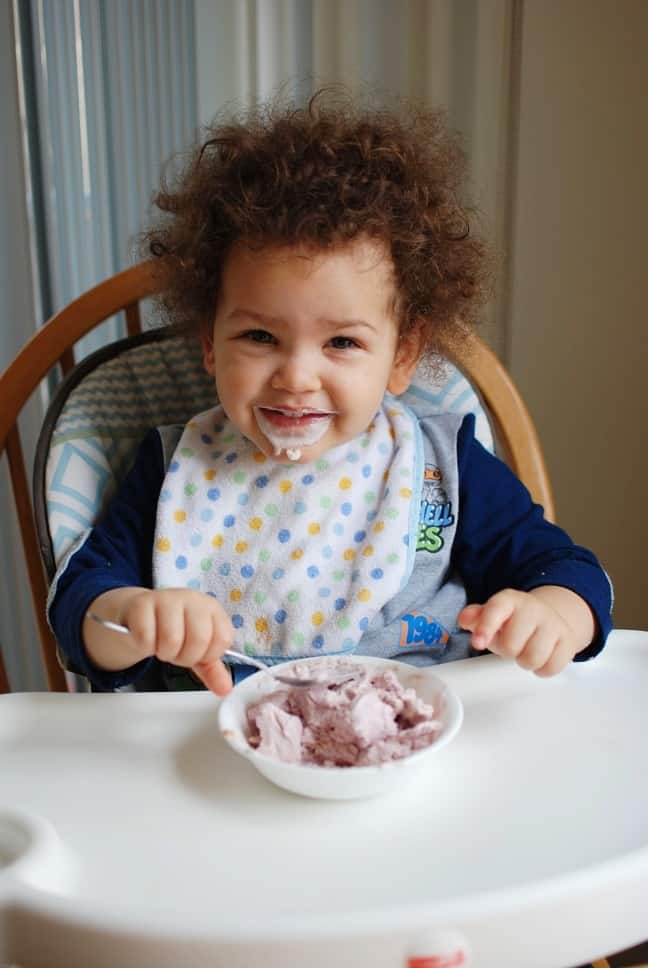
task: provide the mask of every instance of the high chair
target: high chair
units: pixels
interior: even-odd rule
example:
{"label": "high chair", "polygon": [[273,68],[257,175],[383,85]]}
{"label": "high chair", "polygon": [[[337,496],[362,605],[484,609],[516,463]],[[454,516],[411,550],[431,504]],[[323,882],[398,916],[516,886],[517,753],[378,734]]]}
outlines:
{"label": "high chair", "polygon": [[[162,423],[180,423],[214,403],[213,381],[203,370],[198,342],[170,328],[142,332],[140,303],[158,291],[152,264],[145,262],[120,272],[79,297],[44,324],[0,377],[0,455],[6,451],[48,685],[51,691],[66,691],[69,683],[57,658],[56,644],[45,618],[47,588],[63,555],[96,519],[127,468],[146,429]],[[420,370],[410,392],[434,401],[440,412],[476,413],[477,436],[488,446],[494,446],[553,520],[554,503],[543,455],[532,419],[514,383],[499,360],[478,336],[468,337],[460,355],[452,359],[443,379],[430,382]],[[58,366],[64,378],[49,406],[37,448],[33,486],[33,511],[18,424],[20,412],[43,379]],[[97,325],[119,312],[124,312],[128,336],[76,362],[73,346]],[[0,650],[0,693],[10,690]],[[598,960],[594,968],[608,968],[608,961]]]}
{"label": "high chair", "polygon": [[[66,691],[66,677],[57,659],[55,642],[44,615],[48,584],[62,555],[100,512],[129,463],[140,439],[148,428],[161,423],[184,422],[193,414],[214,404],[212,380],[203,372],[198,344],[168,328],[141,333],[140,303],[158,290],[151,263],[145,262],[126,269],[88,291],[47,321],[29,341],[0,378],[0,455],[6,451],[36,618],[43,661],[50,690]],[[423,372],[416,377],[412,393],[426,395],[440,410],[476,413],[477,434],[488,447],[494,436],[496,448],[545,509],[548,518],[554,518],[554,503],[543,456],[531,417],[515,385],[499,360],[479,337],[471,336],[441,383],[429,384]],[[18,424],[21,410],[44,378],[57,366],[65,378],[48,410],[39,443],[34,470],[34,513],[32,509]],[[128,336],[96,352],[77,364],[73,346],[100,323],[123,310]],[[10,689],[0,653],[0,692]]]}

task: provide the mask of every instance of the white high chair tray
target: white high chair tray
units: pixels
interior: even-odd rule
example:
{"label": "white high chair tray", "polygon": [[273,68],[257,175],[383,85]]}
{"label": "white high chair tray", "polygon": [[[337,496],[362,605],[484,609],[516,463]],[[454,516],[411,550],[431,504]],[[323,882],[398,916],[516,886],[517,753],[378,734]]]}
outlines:
{"label": "white high chair tray", "polygon": [[16,694],[0,697],[0,960],[29,968],[83,968],[209,966],[213,968],[358,968],[405,968],[408,953],[427,944],[437,928],[458,932],[468,943],[479,968],[565,968],[648,938],[648,776],[642,751],[648,735],[648,632],[618,631],[597,661],[574,665],[556,679],[541,680],[491,655],[446,665],[438,672],[463,698],[466,719],[458,737],[400,791],[384,799],[346,802],[311,801],[276,789],[224,744],[216,725],[217,699],[206,693],[89,695]]}

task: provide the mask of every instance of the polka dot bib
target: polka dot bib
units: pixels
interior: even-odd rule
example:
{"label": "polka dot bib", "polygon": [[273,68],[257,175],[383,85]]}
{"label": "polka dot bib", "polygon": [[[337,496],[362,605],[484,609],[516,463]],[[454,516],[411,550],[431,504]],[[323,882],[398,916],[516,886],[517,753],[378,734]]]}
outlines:
{"label": "polka dot bib", "polygon": [[412,412],[388,396],[366,432],[308,464],[279,463],[263,454],[229,422],[220,406],[200,414],[185,427],[164,480],[158,505],[153,562],[154,587],[191,587],[216,597],[230,616],[236,631],[236,645],[252,655],[278,659],[353,651],[374,615],[405,585],[413,566],[421,482],[419,427]]}

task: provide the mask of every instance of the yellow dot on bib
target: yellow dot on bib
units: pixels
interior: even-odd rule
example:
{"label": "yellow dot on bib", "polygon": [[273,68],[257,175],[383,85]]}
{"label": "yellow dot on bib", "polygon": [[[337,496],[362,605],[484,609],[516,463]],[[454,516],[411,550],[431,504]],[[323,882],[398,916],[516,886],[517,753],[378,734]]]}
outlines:
{"label": "yellow dot on bib", "polygon": [[254,530],[257,531],[261,529],[263,522],[259,517],[253,517],[249,522],[249,527]]}
{"label": "yellow dot on bib", "polygon": [[231,601],[236,602],[240,600],[242,596],[242,591],[236,588],[231,590],[229,596]]}
{"label": "yellow dot on bib", "polygon": [[343,490],[348,490],[352,485],[351,479],[347,477],[344,477],[339,480],[339,488]]}
{"label": "yellow dot on bib", "polygon": [[396,408],[392,408],[387,411],[389,417],[395,417],[400,415],[400,411]]}
{"label": "yellow dot on bib", "polygon": [[369,589],[363,588],[358,593],[357,597],[359,601],[366,602],[371,599],[371,593]]}
{"label": "yellow dot on bib", "polygon": [[222,534],[217,534],[213,536],[211,542],[212,546],[216,548],[220,548],[223,544],[224,540]]}
{"label": "yellow dot on bib", "polygon": [[255,627],[258,633],[264,633],[268,631],[268,623],[266,619],[262,618],[258,618],[255,622]]}
{"label": "yellow dot on bib", "polygon": [[247,542],[243,541],[238,541],[235,546],[235,551],[238,553],[242,553],[246,551],[248,547]]}
{"label": "yellow dot on bib", "polygon": [[294,560],[300,560],[303,555],[303,550],[299,549],[295,549],[291,554],[291,558]]}
{"label": "yellow dot on bib", "polygon": [[209,470],[204,471],[203,475],[205,479],[209,481],[213,480],[216,475],[216,470],[212,469],[207,469]]}
{"label": "yellow dot on bib", "polygon": [[264,455],[261,451],[257,451],[253,453],[253,458],[256,462],[260,463],[264,463],[267,459],[265,453]]}
{"label": "yellow dot on bib", "polygon": [[362,552],[363,556],[368,557],[372,555],[374,551],[373,546],[369,545],[367,545],[363,550]]}
{"label": "yellow dot on bib", "polygon": [[308,533],[312,535],[317,535],[320,531],[320,526],[316,521],[308,525]]}
{"label": "yellow dot on bib", "polygon": [[311,619],[313,625],[317,627],[317,626],[321,625],[324,619],[324,614],[320,611],[319,611],[312,614]]}
{"label": "yellow dot on bib", "polygon": [[162,537],[157,540],[156,545],[157,550],[161,552],[165,552],[169,551],[171,547],[171,543],[169,539],[165,537]]}
{"label": "yellow dot on bib", "polygon": [[375,531],[373,532],[379,533],[383,531],[385,526],[383,521],[378,521],[374,526],[373,530]]}
{"label": "yellow dot on bib", "polygon": [[401,497],[406,498],[410,498],[412,494],[412,492],[410,488],[404,487],[402,488],[401,488],[399,492]]}
{"label": "yellow dot on bib", "polygon": [[279,485],[279,487],[282,493],[286,493],[290,491],[292,487],[292,482],[289,480],[282,480]]}
{"label": "yellow dot on bib", "polygon": [[393,427],[390,427],[389,432],[391,438],[394,439],[396,435]]}
{"label": "yellow dot on bib", "polygon": [[356,550],[349,548],[344,551],[343,556],[345,560],[349,561],[354,559],[356,555]]}
{"label": "yellow dot on bib", "polygon": [[186,512],[182,510],[176,510],[173,515],[175,522],[181,523],[185,521],[186,517]]}

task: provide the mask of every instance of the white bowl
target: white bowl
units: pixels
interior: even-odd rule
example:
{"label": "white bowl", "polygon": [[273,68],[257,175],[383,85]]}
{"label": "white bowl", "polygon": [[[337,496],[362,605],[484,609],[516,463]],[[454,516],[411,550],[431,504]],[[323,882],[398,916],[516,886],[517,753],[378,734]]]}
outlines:
{"label": "white bowl", "polygon": [[[265,695],[276,690],[282,686],[266,674],[253,674],[238,684],[220,704],[218,717],[220,732],[232,749],[249,760],[260,773],[279,787],[308,797],[340,800],[376,796],[400,787],[407,777],[424,768],[434,756],[455,737],[463,721],[463,706],[458,696],[428,667],[416,667],[396,661],[364,656],[344,656],[345,661],[357,663],[371,670],[393,670],[404,687],[412,687],[425,702],[432,704],[443,725],[433,744],[402,758],[378,765],[347,767],[328,767],[306,764],[285,763],[259,752],[249,745],[246,709]],[[325,658],[297,659],[299,665],[321,663]],[[296,662],[282,663],[281,671],[289,670]]]}

